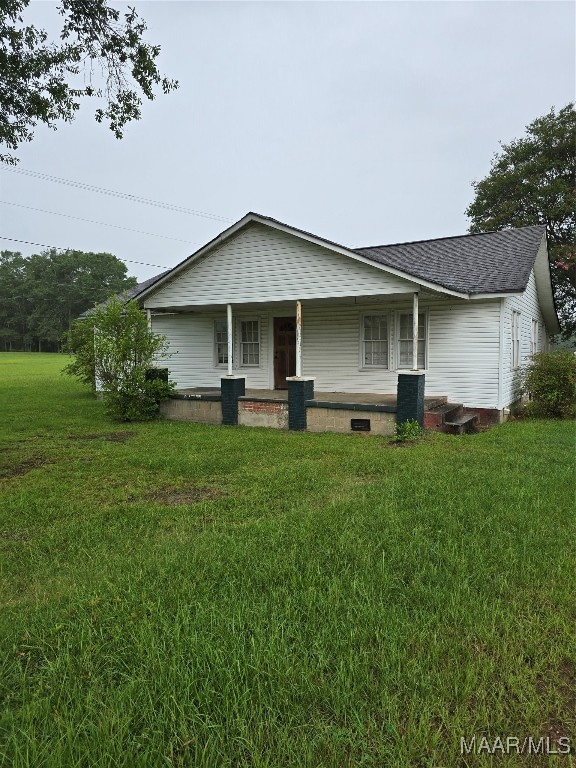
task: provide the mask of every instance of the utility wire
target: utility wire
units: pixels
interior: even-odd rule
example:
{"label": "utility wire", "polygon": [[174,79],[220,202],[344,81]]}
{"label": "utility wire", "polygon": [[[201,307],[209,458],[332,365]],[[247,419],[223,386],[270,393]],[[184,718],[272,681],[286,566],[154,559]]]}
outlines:
{"label": "utility wire", "polygon": [[[22,240],[3,236],[0,236],[0,240],[6,240],[21,243],[33,245],[46,248],[54,248],[58,250],[68,250],[68,248],[63,248],[59,246],[50,245],[27,241]],[[151,264],[135,261],[129,259],[125,259],[121,257],[115,257],[119,260],[131,263],[147,266],[156,267],[160,269],[165,269],[167,268],[160,265]]]}
{"label": "utility wire", "polygon": [[50,211],[12,202],[0,200],[0,204],[10,205],[30,210],[44,213],[52,215],[56,215],[94,224],[121,229],[126,231],[172,240],[179,242],[191,244],[197,244],[198,241],[189,241],[178,238],[142,231],[118,225],[83,218],[64,213]]}
{"label": "utility wire", "polygon": [[90,191],[113,196],[119,198],[126,199],[131,201],[154,206],[173,211],[206,218],[209,219],[229,223],[234,220],[206,212],[187,208],[173,204],[157,201],[131,194],[107,189],[77,181],[65,179],[40,172],[8,166],[2,166],[2,170],[18,173],[40,179],[46,181],[50,181]]}

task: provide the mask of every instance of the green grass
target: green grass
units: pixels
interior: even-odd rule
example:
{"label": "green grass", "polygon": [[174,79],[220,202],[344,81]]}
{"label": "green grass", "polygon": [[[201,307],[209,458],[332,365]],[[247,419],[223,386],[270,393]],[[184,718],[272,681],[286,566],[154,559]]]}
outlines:
{"label": "green grass", "polygon": [[419,444],[392,446],[384,439],[356,435],[310,434],[165,422],[128,426],[108,423],[100,405],[83,387],[59,374],[66,358],[56,355],[0,354],[0,696],[0,766],[146,768],[158,766],[233,767],[413,767],[574,765],[574,758],[460,755],[460,737],[569,736],[576,750],[576,556],[574,510],[574,422],[513,422],[474,436],[429,435]]}

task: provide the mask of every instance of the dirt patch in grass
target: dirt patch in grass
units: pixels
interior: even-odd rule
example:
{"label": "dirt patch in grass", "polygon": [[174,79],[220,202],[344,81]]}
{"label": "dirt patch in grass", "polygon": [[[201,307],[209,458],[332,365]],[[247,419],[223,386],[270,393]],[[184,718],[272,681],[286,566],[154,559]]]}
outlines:
{"label": "dirt patch in grass", "polygon": [[110,442],[123,443],[129,439],[137,435],[137,431],[120,431],[118,432],[102,433],[78,435],[72,435],[67,439],[80,441],[99,440],[105,440]]}
{"label": "dirt patch in grass", "polygon": [[24,542],[29,540],[30,538],[29,534],[23,531],[15,530],[0,530],[0,541],[7,541]]}
{"label": "dirt patch in grass", "polygon": [[158,503],[165,506],[171,506],[193,504],[201,501],[210,500],[221,498],[224,494],[217,489],[208,487],[198,487],[192,486],[183,488],[168,485],[151,491],[144,495],[144,500]]}
{"label": "dirt patch in grass", "polygon": [[39,468],[48,463],[48,458],[42,454],[37,454],[20,461],[16,461],[13,463],[6,463],[0,467],[0,478],[7,478],[21,476],[26,474],[34,469]]}
{"label": "dirt patch in grass", "polygon": [[418,438],[414,440],[390,440],[386,445],[386,447],[397,448],[413,446],[421,442]]}
{"label": "dirt patch in grass", "polygon": [[569,738],[574,736],[574,729],[576,718],[576,668],[572,662],[565,660],[560,664],[555,680],[538,676],[536,687],[540,696],[553,687],[561,704],[549,716],[542,728],[542,735],[557,743],[560,738]]}

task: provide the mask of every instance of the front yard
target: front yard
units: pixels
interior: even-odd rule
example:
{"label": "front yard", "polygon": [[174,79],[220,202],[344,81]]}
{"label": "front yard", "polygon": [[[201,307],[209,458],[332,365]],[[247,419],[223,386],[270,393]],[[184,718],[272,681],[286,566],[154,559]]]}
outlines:
{"label": "front yard", "polygon": [[[569,738],[576,751],[576,587],[574,422],[513,422],[473,436],[429,435],[421,444],[392,446],[387,439],[358,435],[310,434],[169,422],[120,426],[106,421],[101,406],[84,388],[58,373],[67,359],[60,355],[0,354],[0,695],[0,766],[39,768],[193,766],[197,768],[253,767],[440,767],[493,765],[493,756],[461,750],[461,738],[544,737],[551,749]],[[574,765],[574,756],[529,757],[512,752],[497,758],[498,766]]]}

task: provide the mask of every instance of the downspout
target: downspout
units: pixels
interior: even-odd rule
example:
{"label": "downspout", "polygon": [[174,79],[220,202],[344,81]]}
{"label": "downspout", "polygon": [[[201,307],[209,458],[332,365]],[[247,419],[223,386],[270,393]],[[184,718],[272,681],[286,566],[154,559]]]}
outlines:
{"label": "downspout", "polygon": [[497,409],[500,411],[504,408],[503,397],[503,376],[504,354],[504,337],[505,315],[505,299],[501,297],[500,302],[499,337],[498,375]]}

